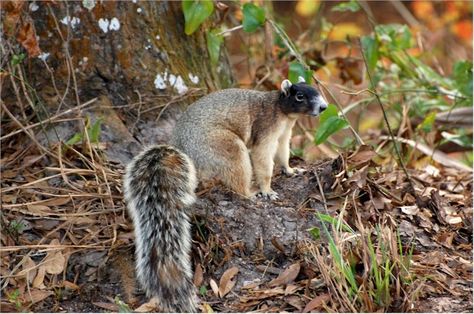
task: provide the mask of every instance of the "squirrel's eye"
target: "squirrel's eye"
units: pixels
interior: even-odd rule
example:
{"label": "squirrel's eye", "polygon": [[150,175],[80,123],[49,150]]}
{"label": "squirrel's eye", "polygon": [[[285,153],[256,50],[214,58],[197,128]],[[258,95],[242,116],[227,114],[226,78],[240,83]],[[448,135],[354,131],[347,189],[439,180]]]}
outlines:
{"label": "squirrel's eye", "polygon": [[304,97],[303,93],[298,92],[295,97],[295,99],[299,102],[303,101]]}

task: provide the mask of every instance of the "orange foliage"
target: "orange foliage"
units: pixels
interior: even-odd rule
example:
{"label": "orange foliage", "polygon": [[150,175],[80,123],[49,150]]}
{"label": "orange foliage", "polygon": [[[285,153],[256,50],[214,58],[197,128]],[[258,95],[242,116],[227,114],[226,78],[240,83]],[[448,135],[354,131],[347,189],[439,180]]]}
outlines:
{"label": "orange foliage", "polygon": [[433,5],[431,1],[416,0],[411,3],[411,6],[414,13],[417,17],[423,20],[428,20],[432,18],[435,13]]}
{"label": "orange foliage", "polygon": [[462,39],[469,42],[470,40],[472,43],[473,29],[472,21],[468,20],[463,20],[452,25],[452,32]]}

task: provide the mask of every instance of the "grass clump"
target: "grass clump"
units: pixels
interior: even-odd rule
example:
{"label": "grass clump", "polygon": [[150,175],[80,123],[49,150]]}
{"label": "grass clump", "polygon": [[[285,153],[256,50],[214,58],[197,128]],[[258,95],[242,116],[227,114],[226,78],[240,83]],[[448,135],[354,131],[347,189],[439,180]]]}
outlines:
{"label": "grass clump", "polygon": [[323,214],[316,214],[322,225],[322,233],[327,239],[328,244],[327,249],[317,245],[312,245],[310,251],[311,258],[315,261],[327,286],[330,291],[333,304],[344,312],[405,312],[411,310],[423,287],[423,279],[417,277],[411,268],[413,245],[404,245],[398,233],[391,227],[382,223],[368,227],[363,226],[359,215],[355,231],[341,218],[336,218]]}

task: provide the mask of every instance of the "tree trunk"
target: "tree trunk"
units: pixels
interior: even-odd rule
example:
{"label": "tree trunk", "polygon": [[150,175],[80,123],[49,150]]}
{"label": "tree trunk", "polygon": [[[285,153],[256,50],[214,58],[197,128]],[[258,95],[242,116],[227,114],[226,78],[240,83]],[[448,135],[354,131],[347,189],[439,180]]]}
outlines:
{"label": "tree trunk", "polygon": [[[232,80],[227,60],[223,60],[220,73],[211,66],[207,51],[204,33],[199,31],[188,37],[184,32],[184,19],[180,2],[135,1],[135,3],[122,1],[96,1],[94,6],[84,7],[86,1],[51,4],[39,2],[37,10],[31,13],[40,41],[40,47],[44,54],[49,54],[45,61],[54,69],[56,81],[64,84],[68,82],[68,65],[65,61],[69,52],[76,75],[77,84],[82,96],[89,97],[105,92],[112,96],[119,103],[136,98],[135,89],[142,94],[184,93],[189,88],[217,89],[228,87]],[[44,76],[44,65],[39,62],[32,62],[31,74],[38,86],[51,84]]]}
{"label": "tree trunk", "polygon": [[[211,65],[207,49],[205,32],[200,29],[188,37],[184,31],[184,17],[180,2],[142,1],[101,1],[86,0],[70,2],[12,2],[4,4],[5,34],[11,46],[2,48],[2,54],[9,51],[11,56],[19,53],[19,47],[14,41],[22,42],[30,57],[22,63],[24,76],[23,81],[33,87],[26,92],[31,93],[30,102],[31,107],[40,107],[47,110],[32,108],[38,120],[45,119],[38,112],[56,113],[79,105],[95,97],[100,96],[96,104],[101,109],[90,112],[94,121],[99,114],[105,120],[104,125],[111,130],[104,136],[113,142],[122,140],[133,141],[131,134],[124,134],[127,128],[115,120],[126,121],[134,128],[141,119],[154,120],[150,128],[160,128],[156,122],[162,115],[163,108],[171,108],[170,104],[190,105],[196,98],[213,90],[230,87],[233,81],[227,56],[222,53],[217,67]],[[14,88],[8,87],[2,93],[2,98],[23,97],[22,93],[14,93]],[[142,134],[155,138],[147,142],[166,141],[166,135],[162,138],[156,134]],[[33,121],[22,121],[19,109],[12,105],[11,109],[26,126]],[[39,49],[31,49],[31,44],[36,39]],[[71,132],[60,137],[66,141]],[[24,31],[29,23],[33,31]],[[53,133],[62,135],[56,128]]]}

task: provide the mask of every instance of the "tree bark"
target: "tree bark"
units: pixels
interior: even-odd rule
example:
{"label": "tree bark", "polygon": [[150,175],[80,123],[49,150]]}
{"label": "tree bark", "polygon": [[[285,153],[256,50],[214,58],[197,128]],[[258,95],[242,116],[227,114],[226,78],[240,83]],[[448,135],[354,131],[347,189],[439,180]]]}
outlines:
{"label": "tree bark", "polygon": [[[75,1],[50,3],[38,2],[28,8],[36,30],[43,58],[53,71],[58,88],[61,92],[69,86],[76,84],[81,102],[104,93],[110,96],[114,104],[125,104],[137,99],[135,90],[144,95],[182,94],[191,88],[197,88],[214,90],[231,86],[232,78],[227,59],[223,57],[217,69],[212,67],[208,55],[204,33],[199,30],[188,37],[184,32],[184,19],[180,2],[136,1],[135,3],[126,1]],[[51,80],[45,76],[45,64],[37,59],[31,61],[28,73],[38,90],[50,90]],[[72,77],[74,73],[76,82]]]}
{"label": "tree bark", "polygon": [[[147,138],[144,143],[165,142],[171,130],[165,131],[165,136],[143,132],[143,128],[154,129],[161,127],[156,121],[162,117],[162,112],[177,104],[185,107],[201,96],[214,90],[231,87],[233,79],[226,53],[222,52],[217,66],[212,66],[207,49],[205,32],[217,18],[218,10],[194,33],[189,36],[184,33],[184,18],[181,2],[149,1],[102,1],[85,0],[81,1],[42,1],[30,2],[14,1],[2,3],[4,36],[8,42],[8,47],[2,47],[2,54],[8,53],[11,59],[26,51],[29,57],[18,65],[10,66],[9,70],[12,74],[0,92],[7,105],[24,126],[50,117],[54,114],[80,105],[98,96],[94,105],[100,108],[86,112],[94,121],[100,117],[105,125],[102,129],[105,140],[114,143],[134,141],[132,134],[141,133],[135,138]],[[48,130],[35,127],[35,131],[44,131],[45,142],[51,142],[50,136],[65,141],[76,132],[83,131],[84,123],[75,128],[68,125],[56,125]],[[143,119],[153,121],[151,125],[137,127],[137,122]],[[164,124],[169,129],[174,125]],[[23,74],[20,78],[14,72]]]}

